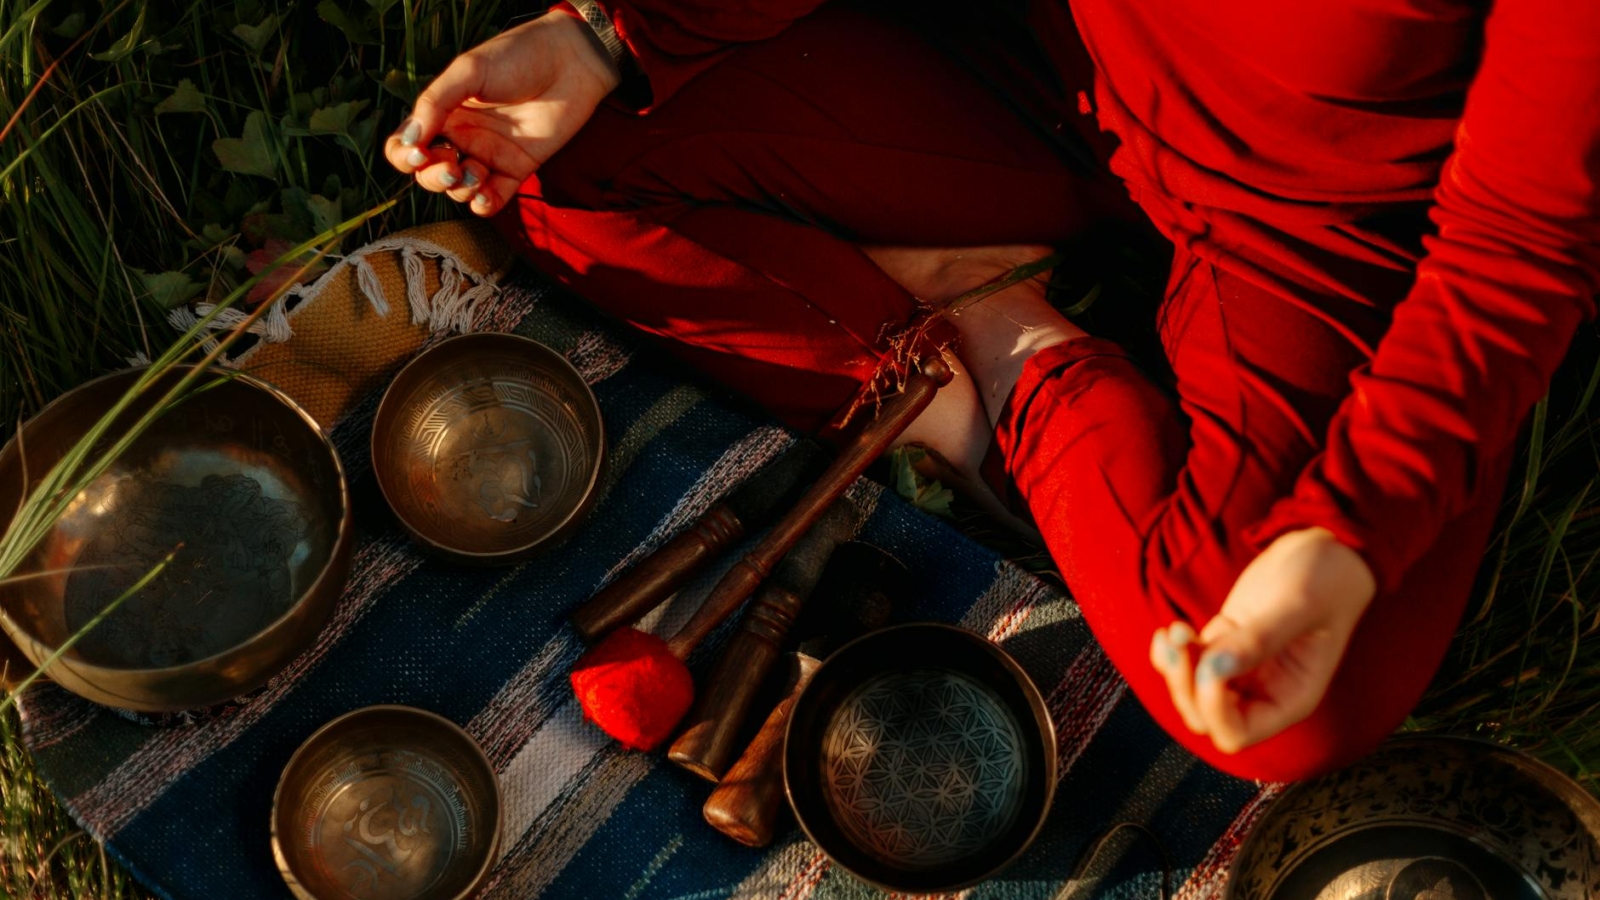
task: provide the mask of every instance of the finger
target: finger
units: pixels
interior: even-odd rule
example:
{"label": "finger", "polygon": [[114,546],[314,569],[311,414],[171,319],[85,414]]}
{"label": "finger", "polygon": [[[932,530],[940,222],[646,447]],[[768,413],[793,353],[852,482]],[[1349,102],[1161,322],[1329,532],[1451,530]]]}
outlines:
{"label": "finger", "polygon": [[418,184],[425,189],[434,192],[443,192],[459,186],[464,178],[461,166],[453,159],[434,163],[414,173]]}
{"label": "finger", "polygon": [[460,183],[446,191],[446,195],[457,202],[470,203],[489,176],[487,168],[477,161],[467,158],[462,161],[461,165],[462,175]]}
{"label": "finger", "polygon": [[1189,730],[1197,734],[1205,734],[1203,722],[1196,714],[1193,699],[1192,668],[1189,647],[1194,638],[1194,631],[1187,623],[1177,622],[1165,629],[1157,631],[1152,643],[1152,662],[1164,678],[1175,708]]}
{"label": "finger", "polygon": [[[1251,702],[1234,682],[1235,678],[1255,668],[1256,650],[1252,644],[1253,638],[1226,616],[1217,616],[1203,629],[1201,639],[1206,647],[1196,666],[1194,695],[1196,712],[1218,750],[1225,753],[1235,753],[1251,742],[1244,709]],[[1244,668],[1246,659],[1253,660],[1248,670]]]}
{"label": "finger", "polygon": [[475,195],[469,205],[470,212],[483,217],[490,217],[500,212],[520,188],[520,182],[516,179],[492,173]]}
{"label": "finger", "polygon": [[415,174],[420,170],[441,162],[454,163],[457,158],[457,151],[450,147],[405,147],[396,136],[391,135],[385,142],[385,157],[392,166],[404,174]]}
{"label": "finger", "polygon": [[405,148],[424,147],[442,130],[449,114],[475,95],[482,93],[487,69],[480,54],[469,52],[456,58],[418,97],[410,116],[396,129],[395,136]]}

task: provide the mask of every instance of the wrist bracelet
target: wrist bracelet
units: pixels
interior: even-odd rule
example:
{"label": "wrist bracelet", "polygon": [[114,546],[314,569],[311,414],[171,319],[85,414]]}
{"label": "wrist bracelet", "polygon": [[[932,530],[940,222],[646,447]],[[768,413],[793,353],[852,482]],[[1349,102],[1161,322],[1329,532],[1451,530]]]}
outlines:
{"label": "wrist bracelet", "polygon": [[620,67],[626,54],[625,47],[608,14],[595,0],[566,0],[589,26],[594,37],[613,62]]}

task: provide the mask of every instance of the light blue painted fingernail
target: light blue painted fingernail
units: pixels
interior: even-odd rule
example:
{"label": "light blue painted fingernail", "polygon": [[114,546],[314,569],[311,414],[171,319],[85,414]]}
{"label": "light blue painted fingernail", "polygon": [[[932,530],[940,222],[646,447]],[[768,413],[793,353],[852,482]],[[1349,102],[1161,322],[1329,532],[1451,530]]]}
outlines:
{"label": "light blue painted fingernail", "polygon": [[476,187],[480,182],[480,177],[470,168],[464,170],[463,186],[469,188]]}
{"label": "light blue painted fingernail", "polygon": [[453,187],[458,181],[457,177],[453,172],[445,171],[439,175],[439,182],[446,187]]}
{"label": "light blue painted fingernail", "polygon": [[425,164],[428,159],[427,155],[420,149],[413,149],[406,158],[407,163],[414,167],[419,167]]}
{"label": "light blue painted fingernail", "polygon": [[472,201],[472,205],[477,208],[486,209],[489,207],[489,198],[482,194],[477,194]]}
{"label": "light blue painted fingernail", "polygon": [[1176,667],[1180,661],[1180,651],[1169,638],[1166,632],[1158,632],[1158,639],[1164,666],[1170,669]]}
{"label": "light blue painted fingernail", "polygon": [[420,124],[414,120],[407,120],[402,128],[400,141],[402,145],[409,147],[416,145],[420,139],[421,133],[421,128]]}
{"label": "light blue painted fingernail", "polygon": [[1202,658],[1196,678],[1197,686],[1208,684],[1213,681],[1225,679],[1235,674],[1239,667],[1239,660],[1234,654],[1227,652],[1217,652]]}

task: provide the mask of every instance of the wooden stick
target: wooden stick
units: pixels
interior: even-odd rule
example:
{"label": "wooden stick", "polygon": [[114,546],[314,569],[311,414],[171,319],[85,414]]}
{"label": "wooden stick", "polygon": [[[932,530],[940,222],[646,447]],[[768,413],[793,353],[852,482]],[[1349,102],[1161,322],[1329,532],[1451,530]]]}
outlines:
{"label": "wooden stick", "polygon": [[736,562],[712,590],[695,614],[667,643],[674,656],[685,660],[693,649],[742,605],[778,562],[822,514],[906,428],[931,403],[938,389],[954,378],[952,370],[940,355],[923,360],[919,370],[911,375],[901,393],[885,401],[877,417],[866,425],[797,503],[748,554]]}

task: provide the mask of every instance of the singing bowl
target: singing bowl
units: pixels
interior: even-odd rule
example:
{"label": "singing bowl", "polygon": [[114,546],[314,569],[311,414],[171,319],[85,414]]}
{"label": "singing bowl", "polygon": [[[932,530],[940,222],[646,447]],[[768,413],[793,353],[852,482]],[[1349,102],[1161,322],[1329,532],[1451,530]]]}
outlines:
{"label": "singing bowl", "polygon": [[[46,673],[61,686],[99,704],[146,712],[173,712],[218,704],[261,686],[315,639],[345,585],[352,544],[351,506],[342,466],[333,446],[314,421],[282,392],[247,375],[201,375],[198,389],[162,415],[100,476],[75,498],[8,584],[0,585],[0,626],[36,667],[176,548],[177,554],[163,572],[80,638]],[[16,510],[21,499],[124,394],[142,370],[114,373],[82,385],[45,407],[0,453],[0,509]],[[106,446],[182,376],[176,371],[164,376],[113,423]]]}
{"label": "singing bowl", "polygon": [[1262,814],[1233,862],[1226,900],[1592,900],[1600,895],[1600,802],[1572,780],[1524,753],[1483,741],[1435,736],[1403,736],[1391,740],[1366,759],[1328,776],[1291,786]]}
{"label": "singing bowl", "polygon": [[481,333],[450,338],[418,356],[398,374],[382,398],[372,430],[372,466],[382,491],[401,524],[418,543],[446,558],[465,563],[511,562],[524,559],[566,536],[577,526],[593,501],[605,454],[604,430],[597,400],[576,369],[562,355],[535,341],[509,334]]}
{"label": "singing bowl", "polygon": [[410,707],[386,705],[352,711],[322,726],[296,751],[282,773],[274,797],[271,828],[273,853],[281,874],[298,900],[460,900],[471,896],[484,881],[496,857],[502,821],[500,792],[494,771],[479,745],[455,724],[435,714]]}
{"label": "singing bowl", "polygon": [[942,624],[922,623],[883,628],[846,644],[824,662],[795,703],[785,740],[783,759],[786,793],[803,830],[834,862],[864,880],[892,891],[915,893],[956,891],[989,877],[1013,861],[1032,843],[1048,813],[1056,782],[1055,730],[1040,692],[1019,665],[997,645],[970,631]]}

